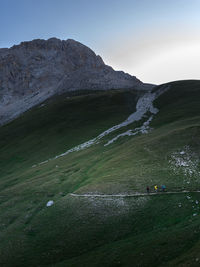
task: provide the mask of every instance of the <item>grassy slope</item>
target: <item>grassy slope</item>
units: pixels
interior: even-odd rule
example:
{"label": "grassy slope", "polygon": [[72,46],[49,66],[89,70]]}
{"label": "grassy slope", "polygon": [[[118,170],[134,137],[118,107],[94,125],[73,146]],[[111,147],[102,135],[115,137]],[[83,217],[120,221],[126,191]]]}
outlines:
{"label": "grassy slope", "polygon": [[[172,154],[188,146],[194,159],[198,159],[200,152],[199,138],[200,94],[200,82],[196,81],[173,82],[170,90],[162,95],[155,103],[160,110],[151,124],[154,129],[147,135],[120,138],[115,144],[105,147],[101,143],[82,151],[73,153],[35,168],[31,166],[65,151],[70,148],[94,137],[106,129],[124,120],[134,109],[138,94],[133,92],[113,92],[69,98],[60,98],[30,112],[6,126],[2,127],[0,133],[0,166],[1,170],[0,189],[1,220],[0,225],[0,256],[1,266],[138,266],[198,266],[199,250],[199,205],[195,203],[200,197],[198,193],[189,194],[191,198],[187,198],[187,194],[164,195],[119,199],[82,199],[70,197],[69,192],[92,192],[109,193],[145,191],[146,186],[165,183],[169,191],[190,190],[198,190],[200,185],[199,176],[199,165],[195,164],[195,172],[191,176],[185,175],[182,168],[173,169],[169,162]],[[51,198],[56,204],[49,208],[45,206]],[[134,128],[136,124],[125,128]]]}

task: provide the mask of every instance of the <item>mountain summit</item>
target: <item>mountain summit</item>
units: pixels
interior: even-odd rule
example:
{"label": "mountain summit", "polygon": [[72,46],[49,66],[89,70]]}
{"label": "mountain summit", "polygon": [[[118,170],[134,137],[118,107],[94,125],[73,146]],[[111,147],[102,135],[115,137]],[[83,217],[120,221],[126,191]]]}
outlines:
{"label": "mountain summit", "polygon": [[38,39],[27,42],[23,42],[8,49],[6,48],[0,49],[0,124],[6,123],[19,115],[28,109],[40,103],[53,95],[76,90],[98,90],[121,89],[151,89],[152,85],[144,84],[135,77],[120,71],[115,71],[109,66],[105,65],[101,57],[96,55],[91,49],[80,43],[71,39],[65,40],[60,40],[56,38],[52,38],[47,40]]}

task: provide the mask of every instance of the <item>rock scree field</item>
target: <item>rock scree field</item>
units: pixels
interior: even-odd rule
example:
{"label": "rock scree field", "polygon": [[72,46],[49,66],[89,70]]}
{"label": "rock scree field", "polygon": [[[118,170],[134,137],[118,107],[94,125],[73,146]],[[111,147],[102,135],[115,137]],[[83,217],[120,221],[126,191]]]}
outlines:
{"label": "rock scree field", "polygon": [[[74,92],[55,96],[34,107],[6,125],[0,127],[0,266],[65,266],[74,267],[84,266],[199,266],[200,262],[200,151],[200,81],[190,80],[174,82],[154,87],[152,91],[124,89],[125,90],[94,91],[82,90],[80,94]],[[167,192],[161,192],[161,184],[166,185]],[[160,192],[154,193],[153,188],[157,184]],[[150,186],[150,194],[146,193],[146,186]]]}

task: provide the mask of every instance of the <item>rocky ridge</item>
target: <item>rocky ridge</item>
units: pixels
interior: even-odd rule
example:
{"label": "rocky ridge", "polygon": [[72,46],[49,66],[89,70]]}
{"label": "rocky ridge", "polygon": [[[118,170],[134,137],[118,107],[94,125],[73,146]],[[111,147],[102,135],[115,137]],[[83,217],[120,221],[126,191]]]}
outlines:
{"label": "rocky ridge", "polygon": [[98,90],[121,89],[127,89],[150,90],[153,86],[143,83],[135,77],[120,71],[115,71],[109,66],[105,65],[101,57],[96,55],[91,49],[80,43],[71,39],[65,40],[61,40],[54,38],[46,40],[37,39],[29,42],[23,42],[10,48],[4,48],[0,49],[0,125],[4,124],[19,116],[22,113],[45,100],[54,95],[76,90]]}

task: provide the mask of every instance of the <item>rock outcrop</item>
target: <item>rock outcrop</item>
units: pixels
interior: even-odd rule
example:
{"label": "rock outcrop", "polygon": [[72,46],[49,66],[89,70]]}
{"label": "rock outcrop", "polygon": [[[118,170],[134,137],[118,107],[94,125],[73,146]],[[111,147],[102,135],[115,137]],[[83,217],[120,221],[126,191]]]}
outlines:
{"label": "rock outcrop", "polygon": [[151,89],[153,85],[144,84],[135,77],[120,71],[115,71],[109,66],[105,65],[101,57],[96,55],[93,51],[84,45],[76,41],[70,39],[66,40],[61,40],[54,38],[47,40],[42,40],[38,39],[28,42],[23,42],[8,49],[4,48],[0,49],[0,125],[5,123],[15,118],[25,111],[47,99],[55,94],[61,94],[68,91],[79,90],[102,90],[130,88],[146,90]]}

